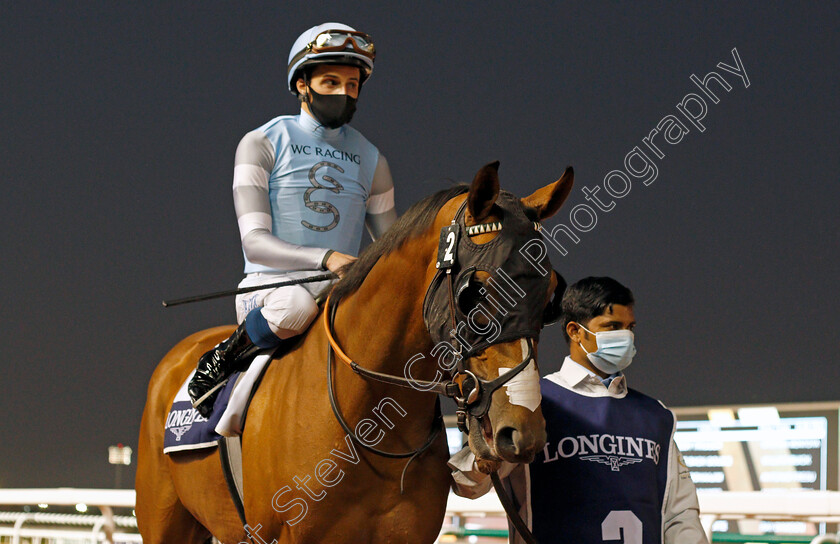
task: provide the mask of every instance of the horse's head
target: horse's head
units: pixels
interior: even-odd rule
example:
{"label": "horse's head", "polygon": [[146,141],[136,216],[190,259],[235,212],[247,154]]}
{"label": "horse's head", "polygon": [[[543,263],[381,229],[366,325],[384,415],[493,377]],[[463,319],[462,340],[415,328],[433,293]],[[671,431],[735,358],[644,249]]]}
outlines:
{"label": "horse's head", "polygon": [[435,220],[435,232],[441,232],[438,254],[424,303],[424,318],[440,359],[447,359],[460,387],[458,406],[459,427],[468,429],[470,447],[480,461],[478,466],[489,471],[498,461],[530,462],[546,442],[545,422],[539,409],[540,395],[537,361],[537,342],[542,325],[559,317],[559,303],[566,282],[550,265],[545,244],[539,232],[540,222],[554,214],[566,199],[573,185],[573,174],[570,167],[559,180],[522,199],[500,191],[497,162],[483,167],[476,175],[467,194],[455,197],[441,208]]}

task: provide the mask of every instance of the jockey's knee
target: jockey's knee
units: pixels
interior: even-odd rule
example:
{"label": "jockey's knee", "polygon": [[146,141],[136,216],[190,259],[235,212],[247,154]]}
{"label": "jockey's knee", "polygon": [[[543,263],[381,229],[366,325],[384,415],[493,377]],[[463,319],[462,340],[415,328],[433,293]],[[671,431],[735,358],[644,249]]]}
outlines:
{"label": "jockey's knee", "polygon": [[280,338],[288,338],[302,333],[307,329],[318,313],[318,307],[314,299],[305,288],[291,289],[275,299],[270,295],[266,298],[262,313],[272,332]]}

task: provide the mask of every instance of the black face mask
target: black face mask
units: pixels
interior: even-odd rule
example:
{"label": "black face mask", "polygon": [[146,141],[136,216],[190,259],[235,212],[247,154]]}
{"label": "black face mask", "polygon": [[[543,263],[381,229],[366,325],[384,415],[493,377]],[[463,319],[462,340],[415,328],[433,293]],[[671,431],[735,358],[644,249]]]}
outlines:
{"label": "black face mask", "polygon": [[309,87],[309,101],[310,109],[313,115],[324,127],[332,129],[338,128],[343,125],[350,122],[356,109],[356,103],[357,99],[347,95],[326,95],[317,93]]}

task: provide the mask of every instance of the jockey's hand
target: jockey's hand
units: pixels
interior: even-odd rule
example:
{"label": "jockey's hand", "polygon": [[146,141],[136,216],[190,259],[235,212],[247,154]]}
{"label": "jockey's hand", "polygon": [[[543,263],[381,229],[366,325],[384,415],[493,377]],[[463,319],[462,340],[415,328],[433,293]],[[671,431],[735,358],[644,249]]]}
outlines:
{"label": "jockey's hand", "polygon": [[344,276],[346,266],[351,264],[358,259],[354,256],[334,251],[328,258],[326,264],[327,269],[332,272],[337,274],[340,278]]}

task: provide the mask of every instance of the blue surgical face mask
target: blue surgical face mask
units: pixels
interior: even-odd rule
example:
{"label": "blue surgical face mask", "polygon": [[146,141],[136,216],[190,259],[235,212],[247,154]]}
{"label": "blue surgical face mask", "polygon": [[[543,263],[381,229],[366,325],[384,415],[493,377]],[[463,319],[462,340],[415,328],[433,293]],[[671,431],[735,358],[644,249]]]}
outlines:
{"label": "blue surgical face mask", "polygon": [[636,351],[634,344],[634,335],[632,331],[627,329],[597,332],[593,332],[579,324],[581,328],[595,336],[597,348],[595,352],[588,352],[580,342],[579,344],[586,354],[589,361],[599,370],[610,375],[621,371],[629,366]]}

